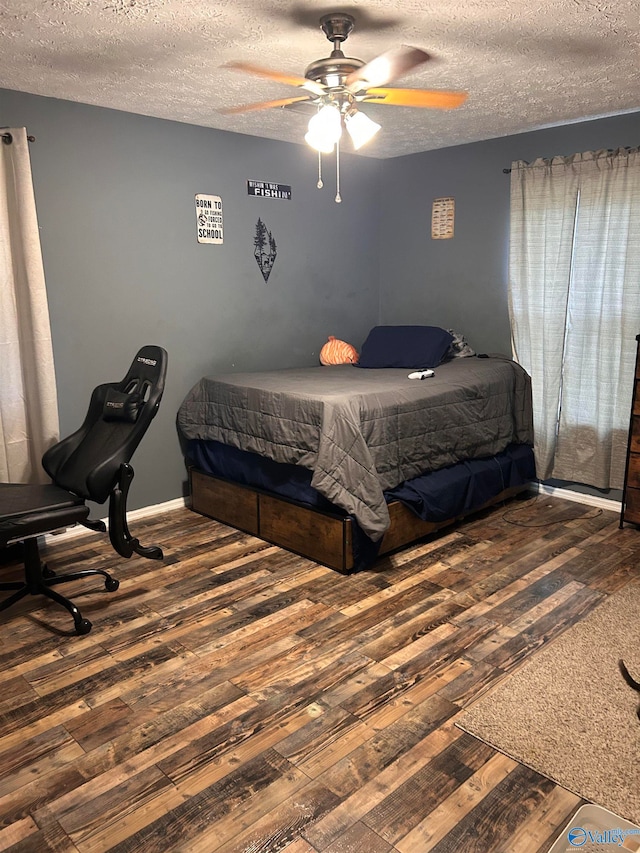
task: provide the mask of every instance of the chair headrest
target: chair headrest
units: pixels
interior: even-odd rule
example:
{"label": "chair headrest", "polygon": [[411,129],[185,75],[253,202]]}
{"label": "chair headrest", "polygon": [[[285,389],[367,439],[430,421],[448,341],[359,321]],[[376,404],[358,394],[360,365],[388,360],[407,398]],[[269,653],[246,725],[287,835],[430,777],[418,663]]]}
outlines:
{"label": "chair headrest", "polygon": [[138,351],[121,385],[126,387],[136,380],[141,385],[145,383],[158,387],[161,392],[164,388],[164,380],[166,373],[167,352],[162,348],[154,345],[146,345]]}

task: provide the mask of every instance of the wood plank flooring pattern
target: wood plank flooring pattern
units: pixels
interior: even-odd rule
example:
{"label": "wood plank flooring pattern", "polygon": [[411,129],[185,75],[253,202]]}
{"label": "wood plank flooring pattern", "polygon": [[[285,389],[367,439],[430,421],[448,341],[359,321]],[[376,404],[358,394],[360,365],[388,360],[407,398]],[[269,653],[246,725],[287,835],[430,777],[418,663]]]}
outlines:
{"label": "wood plank flooring pattern", "polygon": [[640,533],[634,528],[618,529],[617,515],[547,497],[509,503],[382,561],[372,570],[347,577],[184,509],[135,523],[135,536],[165,548],[165,561],[121,560],[94,533],[48,547],[50,566],[111,567],[122,582],[117,593],[107,594],[95,578],[64,587],[95,626],[87,637],[74,636],[66,612],[35,597],[4,614],[0,628],[0,850],[35,852],[184,851],[191,853],[429,853],[543,853],[582,800],[462,732],[454,725],[462,708],[639,573]]}

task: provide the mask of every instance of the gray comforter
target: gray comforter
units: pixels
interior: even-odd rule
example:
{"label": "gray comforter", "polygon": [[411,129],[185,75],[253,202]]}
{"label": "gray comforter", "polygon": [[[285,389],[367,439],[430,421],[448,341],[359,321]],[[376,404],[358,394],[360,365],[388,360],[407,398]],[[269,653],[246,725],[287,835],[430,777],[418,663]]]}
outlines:
{"label": "gray comforter", "polygon": [[177,425],[185,438],[211,439],[282,462],[304,466],[313,472],[311,485],[335,504],[352,514],[366,533],[376,542],[390,525],[383,491],[415,476],[471,458],[490,456],[504,450],[510,442],[533,444],[530,379],[524,370],[505,356],[486,358],[457,358],[436,368],[435,376],[422,380],[408,380],[408,369],[366,370],[348,365],[220,375],[201,379],[191,390],[180,407]]}

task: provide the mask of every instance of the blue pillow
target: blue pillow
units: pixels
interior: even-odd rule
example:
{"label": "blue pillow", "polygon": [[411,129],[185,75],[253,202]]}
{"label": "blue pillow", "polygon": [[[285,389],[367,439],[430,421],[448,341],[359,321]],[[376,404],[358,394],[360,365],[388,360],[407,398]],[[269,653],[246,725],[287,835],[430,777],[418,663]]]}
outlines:
{"label": "blue pillow", "polygon": [[377,326],[372,329],[362,347],[358,367],[365,368],[432,368],[438,366],[447,352],[453,340],[453,336],[447,331],[439,327],[427,326]]}

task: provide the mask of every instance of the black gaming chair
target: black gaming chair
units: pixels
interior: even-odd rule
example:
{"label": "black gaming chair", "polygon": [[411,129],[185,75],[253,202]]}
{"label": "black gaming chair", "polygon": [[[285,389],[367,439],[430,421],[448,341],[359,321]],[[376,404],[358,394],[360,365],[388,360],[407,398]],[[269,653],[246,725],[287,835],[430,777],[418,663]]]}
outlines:
{"label": "black gaming chair", "polygon": [[58,575],[41,562],[37,536],[79,523],[93,530],[103,532],[107,529],[102,521],[88,519],[87,499],[101,504],[109,498],[109,536],[112,545],[121,556],[128,558],[134,553],[154,560],[164,556],[159,546],[143,547],[129,533],[126,515],[127,495],[134,473],[129,461],[156,413],[163,393],[168,355],[160,346],[144,346],[137,354],[122,382],[102,384],[93,391],[88,411],[82,426],[78,430],[49,449],[43,456],[42,464],[53,483],[44,485],[0,484],[0,549],[21,542],[24,550],[25,581],[0,583],[0,590],[17,590],[0,604],[0,610],[6,609],[28,594],[43,594],[66,608],[73,616],[76,634],[87,634],[92,626],[73,603],[53,589],[54,585],[94,575],[103,575],[107,591],[116,591],[120,582],[101,569],[89,569]]}

